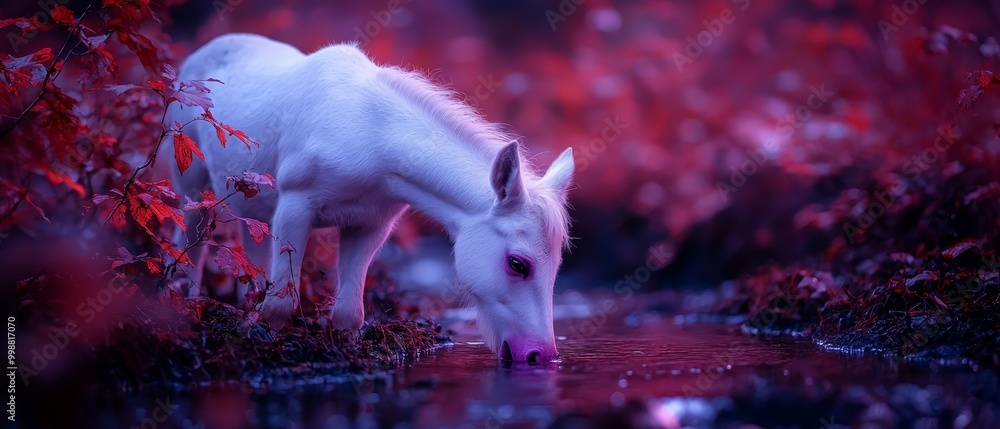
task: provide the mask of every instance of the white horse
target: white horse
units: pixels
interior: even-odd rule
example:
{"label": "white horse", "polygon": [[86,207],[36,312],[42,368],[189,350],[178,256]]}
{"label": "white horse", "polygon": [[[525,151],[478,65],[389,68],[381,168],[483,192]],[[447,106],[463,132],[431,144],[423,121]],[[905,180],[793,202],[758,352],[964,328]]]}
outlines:
{"label": "white horse", "polygon": [[[226,191],[226,176],[240,175],[246,169],[275,176],[277,187],[250,199],[230,199],[235,214],[269,222],[274,239],[259,245],[245,239],[251,258],[266,268],[271,285],[261,306],[261,315],[273,326],[282,326],[296,308],[298,293],[280,290],[292,283],[297,289],[306,243],[312,228],[335,226],[341,229],[336,301],[325,318],[337,328],[357,330],[364,324],[363,291],[367,268],[402,213],[410,206],[442,223],[453,240],[457,278],[467,288],[478,310],[477,323],[487,345],[504,360],[541,361],[557,357],[552,321],[553,284],[568,240],[567,190],[575,167],[571,149],[566,149],[542,176],[534,171],[521,153],[518,143],[448,93],[417,73],[376,65],[354,45],[334,45],[306,55],[289,45],[255,35],[235,34],[218,37],[192,54],[180,68],[180,80],[217,78],[225,84],[211,83],[214,116],[262,143],[251,151],[234,141],[222,148],[211,125],[199,121],[184,130],[198,142],[206,162],[196,161],[182,176],[172,167],[176,191],[191,196],[210,188],[222,196]],[[184,123],[202,113],[200,109],[172,107],[167,120]],[[198,216],[188,215],[186,241],[196,240]],[[281,253],[286,243],[298,251]],[[204,248],[195,257],[204,259]]]}

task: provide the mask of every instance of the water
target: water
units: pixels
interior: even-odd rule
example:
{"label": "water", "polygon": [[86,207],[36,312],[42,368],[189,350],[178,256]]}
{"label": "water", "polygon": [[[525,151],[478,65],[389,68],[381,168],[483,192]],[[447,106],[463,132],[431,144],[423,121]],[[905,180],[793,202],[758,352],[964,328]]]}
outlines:
{"label": "water", "polygon": [[[713,421],[749,421],[766,426],[839,427],[844,418],[862,419],[883,427],[923,423],[925,427],[965,427],[961,423],[978,421],[997,422],[996,377],[994,373],[891,362],[868,356],[849,356],[824,350],[801,338],[750,338],[731,325],[679,325],[663,320],[634,327],[607,327],[589,336],[560,337],[557,342],[562,359],[545,365],[498,364],[494,355],[474,337],[456,338],[456,343],[408,361],[396,370],[359,381],[340,383],[311,383],[299,380],[271,389],[252,389],[243,384],[218,384],[198,387],[191,393],[173,397],[176,409],[169,422],[177,427],[239,428],[250,427],[435,427],[479,428],[568,426],[578,414],[582,423],[631,413],[631,420],[669,427],[683,425],[709,427]],[[137,424],[156,404],[152,395],[132,408],[132,424]],[[556,332],[570,332],[572,325],[561,321]]]}

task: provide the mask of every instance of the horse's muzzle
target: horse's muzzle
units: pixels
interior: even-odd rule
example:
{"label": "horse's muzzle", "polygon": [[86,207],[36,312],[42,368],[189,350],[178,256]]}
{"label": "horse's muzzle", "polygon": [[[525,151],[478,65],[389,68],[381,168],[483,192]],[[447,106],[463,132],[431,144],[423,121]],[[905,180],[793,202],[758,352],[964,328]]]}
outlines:
{"label": "horse's muzzle", "polygon": [[498,352],[498,358],[505,361],[524,362],[535,364],[540,364],[549,362],[559,356],[558,355],[553,339],[546,341],[539,338],[533,338],[521,335],[514,335],[504,340]]}

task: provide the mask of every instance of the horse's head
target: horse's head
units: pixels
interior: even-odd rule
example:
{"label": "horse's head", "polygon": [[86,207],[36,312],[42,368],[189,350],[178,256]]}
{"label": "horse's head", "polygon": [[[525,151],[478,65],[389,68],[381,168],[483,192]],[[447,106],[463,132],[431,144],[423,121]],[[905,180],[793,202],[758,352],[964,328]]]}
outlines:
{"label": "horse's head", "polygon": [[511,143],[501,150],[493,164],[490,180],[496,196],[495,204],[487,214],[463,226],[455,238],[455,256],[458,279],[468,286],[478,308],[477,323],[487,345],[502,359],[518,361],[542,362],[557,356],[553,327],[552,302],[554,282],[561,262],[562,249],[567,242],[568,215],[565,208],[566,194],[574,169],[574,162],[571,148],[564,151],[541,178],[523,170],[517,143]]}

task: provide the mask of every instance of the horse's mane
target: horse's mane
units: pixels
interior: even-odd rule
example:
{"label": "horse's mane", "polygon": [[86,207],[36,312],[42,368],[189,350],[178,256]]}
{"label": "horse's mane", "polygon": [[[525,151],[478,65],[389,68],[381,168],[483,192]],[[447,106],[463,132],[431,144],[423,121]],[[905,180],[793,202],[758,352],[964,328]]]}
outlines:
{"label": "horse's mane", "polygon": [[[455,92],[436,85],[422,74],[394,67],[382,66],[376,77],[399,95],[420,108],[433,120],[451,132],[460,144],[472,145],[483,156],[493,159],[501,148],[518,138],[504,131],[501,126],[485,120],[478,112],[462,101]],[[568,228],[570,219],[565,206],[564,190],[553,189],[545,183],[533,165],[522,155],[520,160],[522,180],[527,192],[528,203],[537,206],[540,210],[542,220],[550,238],[562,247],[568,247],[569,243]]]}

